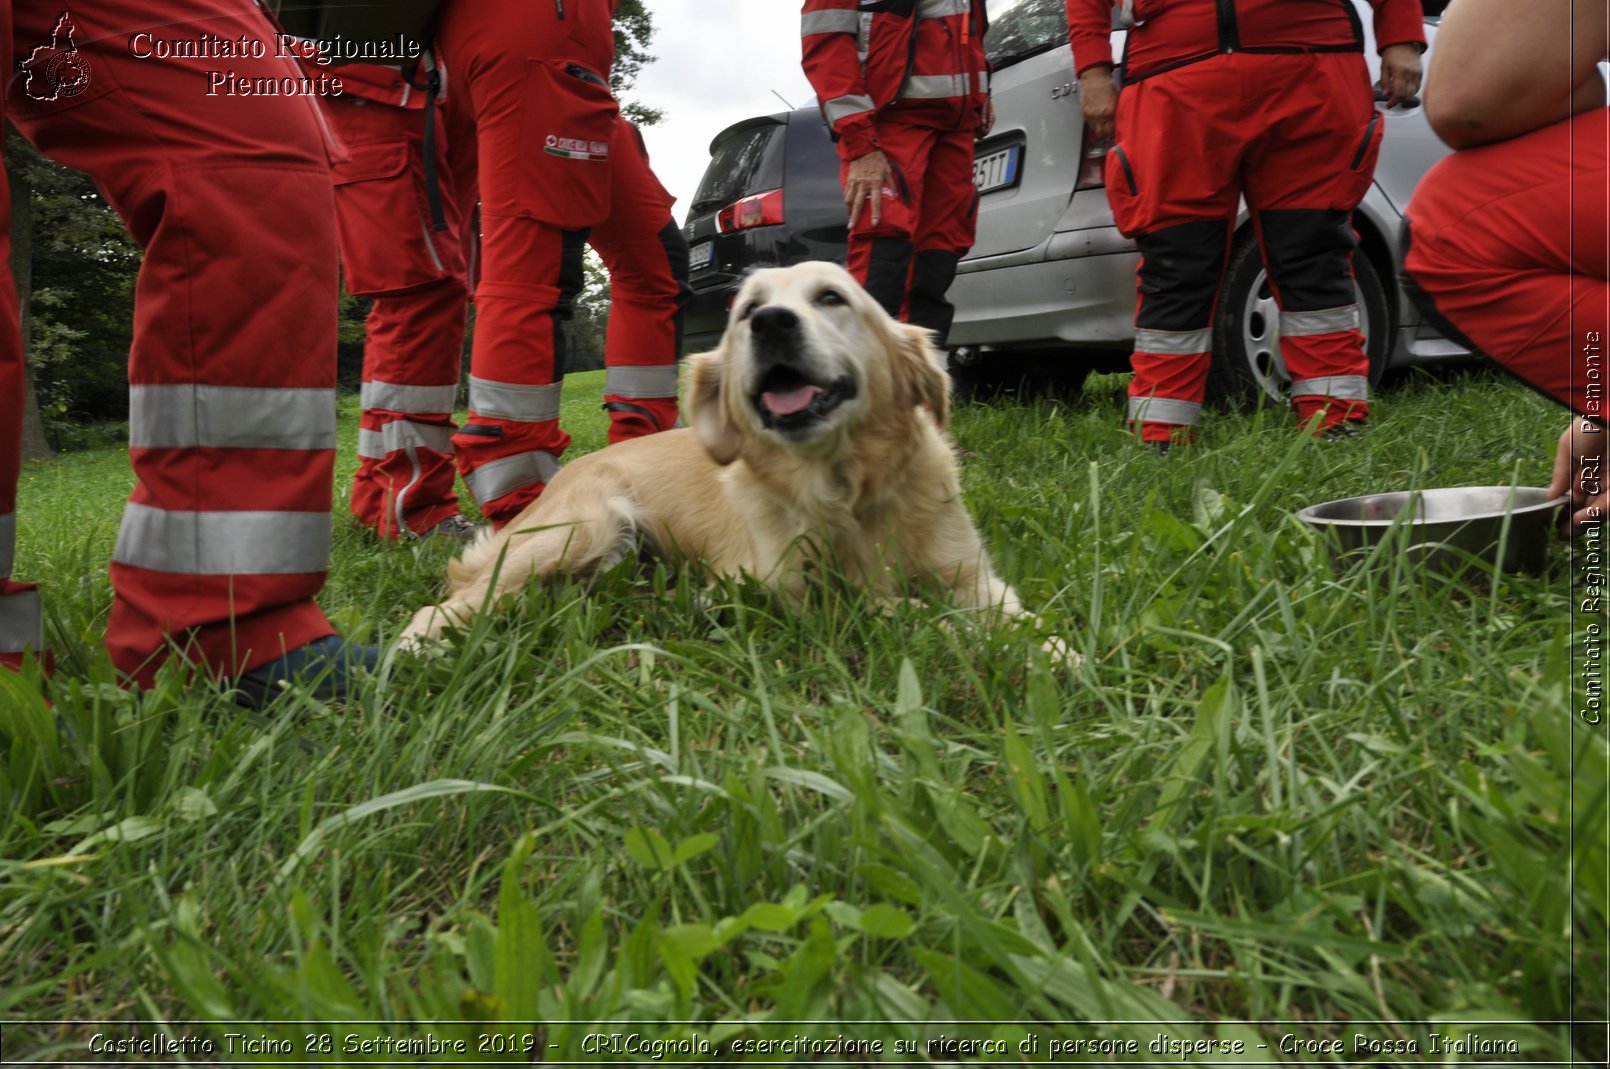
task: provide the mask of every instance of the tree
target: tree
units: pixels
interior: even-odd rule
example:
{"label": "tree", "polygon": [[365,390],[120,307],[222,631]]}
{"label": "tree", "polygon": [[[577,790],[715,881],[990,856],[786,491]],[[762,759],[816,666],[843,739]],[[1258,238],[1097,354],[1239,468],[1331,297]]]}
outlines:
{"label": "tree", "polygon": [[[21,338],[27,338],[30,331],[29,305],[31,297],[31,188],[23,175],[12,176],[9,183],[11,225],[13,229],[10,266],[18,293],[21,318]],[[21,458],[25,462],[53,457],[54,453],[45,434],[33,380],[33,372],[24,351],[24,399]]]}
{"label": "tree", "polygon": [[605,343],[611,288],[609,275],[596,254],[589,248],[584,258],[585,282],[575,301],[574,313],[567,330],[566,372],[593,370],[604,367]]}
{"label": "tree", "polygon": [[[621,0],[614,19],[615,55],[611,71],[612,88],[617,99],[624,101],[626,93],[635,87],[637,77],[643,66],[654,61],[647,50],[655,33],[652,17],[644,5],[644,0]],[[635,101],[629,101],[622,104],[622,112],[627,118],[641,126],[657,125],[666,119],[664,110]]]}
{"label": "tree", "polygon": [[66,423],[126,419],[127,410],[126,365],[131,341],[134,288],[142,253],[88,176],[50,162],[12,130],[5,141],[5,159],[15,198],[28,191],[27,207],[13,210],[14,271],[23,297],[24,345],[37,406],[27,419],[39,419],[43,429],[58,435]]}

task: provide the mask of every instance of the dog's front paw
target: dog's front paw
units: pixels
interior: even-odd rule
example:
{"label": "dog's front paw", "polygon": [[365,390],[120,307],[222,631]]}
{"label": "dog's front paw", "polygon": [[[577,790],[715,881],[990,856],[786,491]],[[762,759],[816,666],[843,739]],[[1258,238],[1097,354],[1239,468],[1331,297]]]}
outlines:
{"label": "dog's front paw", "polygon": [[400,634],[395,644],[396,652],[417,657],[433,657],[439,655],[446,646],[441,637],[444,628],[461,622],[449,612],[444,605],[428,605],[419,610]]}
{"label": "dog's front paw", "polygon": [[1069,641],[1059,636],[1051,636],[1041,643],[1041,647],[1051,665],[1075,670],[1085,663],[1082,654],[1075,650]]}
{"label": "dog's front paw", "polygon": [[405,631],[395,642],[394,649],[397,654],[420,659],[430,659],[440,656],[447,645],[442,639],[421,633],[410,633]]}

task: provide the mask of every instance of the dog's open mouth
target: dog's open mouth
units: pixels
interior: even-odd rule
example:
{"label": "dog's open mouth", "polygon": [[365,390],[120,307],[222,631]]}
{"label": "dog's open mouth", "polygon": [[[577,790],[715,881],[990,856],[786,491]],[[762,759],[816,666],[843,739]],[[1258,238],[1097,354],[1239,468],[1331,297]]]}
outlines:
{"label": "dog's open mouth", "polygon": [[766,374],[752,400],[765,428],[787,432],[806,428],[824,419],[840,405],[856,396],[856,385],[850,377],[843,377],[825,386],[813,383],[792,367],[776,367]]}

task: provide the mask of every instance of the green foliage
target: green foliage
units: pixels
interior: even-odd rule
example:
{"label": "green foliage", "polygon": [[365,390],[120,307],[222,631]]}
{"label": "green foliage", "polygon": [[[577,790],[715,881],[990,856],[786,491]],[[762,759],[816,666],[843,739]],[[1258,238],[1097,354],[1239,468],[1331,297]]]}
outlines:
{"label": "green foliage", "polygon": [[665,111],[639,101],[626,99],[626,94],[635,87],[637,77],[643,66],[655,60],[648,50],[655,32],[652,15],[642,0],[620,0],[614,16],[615,55],[611,71],[612,90],[622,102],[622,110],[626,117],[640,126],[658,125],[667,117]]}
{"label": "green foliage", "polygon": [[[104,577],[128,475],[119,452],[29,469],[16,574],[43,582],[60,669],[54,681],[0,675],[0,949],[10,974],[0,999],[9,1053],[72,1059],[84,1036],[46,1021],[145,1016],[263,1034],[324,1062],[368,1060],[386,1036],[487,1043],[480,1060],[647,1061],[650,1049],[600,1050],[594,1033],[630,1035],[666,1059],[710,1064],[750,1041],[839,1035],[917,1060],[967,1044],[1104,1038],[1175,1045],[1411,1034],[1468,1030],[1520,1043],[1523,1061],[1603,1060],[1602,1035],[1548,1023],[1601,1016],[1605,1004],[1607,744],[1571,713],[1566,554],[1542,577],[1427,578],[1392,566],[1338,572],[1324,546],[1290,516],[1297,505],[1387,487],[1546,480],[1559,414],[1519,386],[1491,378],[1416,382],[1381,398],[1370,437],[1350,444],[1299,440],[1284,413],[1213,417],[1201,445],[1160,460],[1123,434],[1121,382],[1101,377],[1077,404],[958,406],[966,497],[994,557],[1042,624],[987,631],[940,604],[875,605],[831,574],[801,609],[746,581],[705,586],[662,563],[625,564],[593,583],[527,589],[508,614],[476,623],[434,661],[392,656],[356,702],[338,709],[296,694],[262,717],[242,716],[209,684],[168,668],[147,694],[118,690],[98,641],[109,596]],[[352,638],[384,642],[437,590],[448,547],[370,542],[337,519],[335,567],[323,603]],[[569,379],[563,417],[583,450],[601,443],[600,372]],[[1077,669],[1048,666],[1039,643],[1054,632],[1084,654]],[[352,404],[343,411],[342,471],[354,465]]]}
{"label": "green foliage", "polygon": [[575,303],[573,317],[566,326],[566,368],[572,372],[602,369],[605,365],[605,350],[611,294],[610,276],[595,252],[589,247],[584,258],[585,284]]}
{"label": "green foliage", "polygon": [[26,347],[47,428],[55,434],[64,424],[127,419],[126,365],[132,336],[133,292],[141,255],[117,216],[87,176],[50,162],[14,131],[7,131],[5,161],[15,180],[30,189],[29,232],[14,239],[31,249],[31,328]]}

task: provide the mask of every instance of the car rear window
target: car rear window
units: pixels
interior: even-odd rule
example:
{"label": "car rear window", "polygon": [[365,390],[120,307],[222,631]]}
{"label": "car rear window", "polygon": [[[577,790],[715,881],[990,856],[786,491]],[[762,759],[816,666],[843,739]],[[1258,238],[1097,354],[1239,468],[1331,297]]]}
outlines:
{"label": "car rear window", "polygon": [[991,64],[997,69],[1067,42],[1068,30],[1065,0],[994,0],[989,6],[990,26],[985,39],[985,48]]}
{"label": "car rear window", "polygon": [[785,125],[767,118],[752,125],[746,124],[720,134],[712,147],[712,157],[690,208],[696,213],[722,207],[752,193],[782,187]]}

